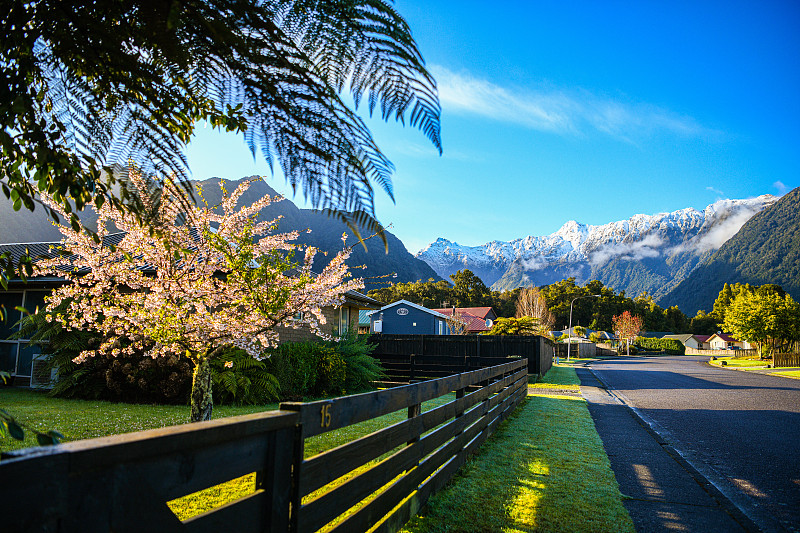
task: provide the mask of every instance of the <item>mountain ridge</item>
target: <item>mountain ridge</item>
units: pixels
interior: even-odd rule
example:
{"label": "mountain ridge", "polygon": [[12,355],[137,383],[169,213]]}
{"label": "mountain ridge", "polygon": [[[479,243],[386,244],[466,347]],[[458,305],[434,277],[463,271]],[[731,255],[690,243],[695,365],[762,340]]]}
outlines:
{"label": "mountain ridge", "polygon": [[462,246],[443,238],[438,239],[416,254],[444,278],[461,268],[469,268],[494,290],[505,290],[524,285],[545,285],[572,276],[581,283],[597,278],[608,286],[631,293],[648,292],[657,298],[663,297],[736,232],[755,214],[777,201],[773,195],[762,195],[754,198],[738,200],[720,200],[701,210],[686,208],[672,212],[651,215],[637,214],[627,219],[600,225],[583,224],[573,220],[567,221],[553,234],[542,236],[528,236],[510,241],[494,241],[478,246]]}
{"label": "mountain ridge", "polygon": [[[366,265],[364,270],[353,269],[353,277],[365,277],[366,290],[383,286],[389,282],[426,280],[430,278],[439,279],[438,275],[424,262],[413,257],[398,238],[390,232],[385,231],[389,251],[387,255],[382,240],[376,237],[366,242],[367,250],[360,244],[356,245],[348,262],[351,268]],[[348,233],[348,245],[358,241],[344,223],[321,212],[308,209],[300,209],[288,198],[268,206],[258,214],[261,220],[270,220],[281,216],[276,231],[285,232],[296,230],[301,233],[294,242],[313,246],[329,255],[317,254],[315,264],[320,268],[324,267],[336,253],[342,249],[341,234]],[[0,244],[61,241],[61,233],[50,222],[41,206],[33,212],[25,210],[13,211],[11,201],[0,201]],[[223,180],[215,178],[191,182],[202,187],[204,199],[212,206],[219,204],[221,197],[219,182],[223,181],[228,193],[232,193],[241,181],[256,177],[246,177],[239,180]],[[280,196],[264,180],[256,179],[251,186],[240,199],[240,203],[251,203],[265,195]],[[96,218],[91,210],[81,214],[82,221],[92,228],[96,227]]]}

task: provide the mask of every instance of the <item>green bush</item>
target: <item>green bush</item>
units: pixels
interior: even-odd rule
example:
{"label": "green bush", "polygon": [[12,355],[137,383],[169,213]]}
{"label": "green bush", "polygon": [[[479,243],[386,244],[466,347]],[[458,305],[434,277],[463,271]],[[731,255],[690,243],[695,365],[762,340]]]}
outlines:
{"label": "green bush", "polygon": [[222,355],[211,362],[213,384],[212,389],[214,404],[258,405],[275,401],[280,398],[278,380],[267,369],[267,362],[253,358],[243,350],[230,347]]}
{"label": "green bush", "polygon": [[373,388],[372,382],[379,380],[383,374],[380,362],[371,355],[374,351],[377,345],[368,343],[369,335],[360,335],[355,331],[351,330],[344,334],[339,341],[329,343],[344,361],[346,368],[344,390],[349,394],[365,391]]}
{"label": "green bush", "polygon": [[679,341],[675,339],[663,339],[640,337],[636,337],[634,342],[641,350],[648,351],[663,351],[668,354],[675,355],[685,355],[685,346]]}
{"label": "green bush", "polygon": [[381,378],[382,370],[377,360],[370,356],[375,347],[367,342],[367,337],[351,332],[344,335],[340,341],[314,341],[286,343],[272,350],[267,365],[268,369],[276,378],[280,386],[280,396],[282,400],[297,401],[307,398],[348,394],[363,391],[372,388],[371,383]]}
{"label": "green bush", "polygon": [[626,355],[628,354],[633,355],[639,354],[636,345],[632,342],[629,348],[626,342],[622,341],[617,345],[617,355]]}
{"label": "green bush", "polygon": [[[20,330],[15,336],[29,339],[49,354],[48,366],[56,369],[56,380],[50,394],[59,397],[89,399],[100,399],[119,402],[177,404],[187,403],[191,387],[192,364],[185,357],[179,356],[151,358],[140,352],[116,357],[104,356],[91,357],[82,363],[72,362],[81,352],[97,346],[102,341],[96,332],[64,329],[58,321],[47,321],[45,309],[27,316],[20,321]],[[60,308],[67,306],[65,301]]]}

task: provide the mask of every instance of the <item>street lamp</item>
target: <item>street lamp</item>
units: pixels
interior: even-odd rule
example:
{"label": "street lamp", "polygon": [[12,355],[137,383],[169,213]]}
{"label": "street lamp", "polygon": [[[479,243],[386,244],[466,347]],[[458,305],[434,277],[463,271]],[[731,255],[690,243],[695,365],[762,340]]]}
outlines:
{"label": "street lamp", "polygon": [[571,337],[572,319],[573,305],[575,301],[579,299],[586,298],[598,297],[601,295],[587,295],[585,296],[580,296],[575,298],[571,301],[570,308],[569,324],[568,333],[569,337],[568,338],[568,342],[567,361],[571,360],[570,359]]}

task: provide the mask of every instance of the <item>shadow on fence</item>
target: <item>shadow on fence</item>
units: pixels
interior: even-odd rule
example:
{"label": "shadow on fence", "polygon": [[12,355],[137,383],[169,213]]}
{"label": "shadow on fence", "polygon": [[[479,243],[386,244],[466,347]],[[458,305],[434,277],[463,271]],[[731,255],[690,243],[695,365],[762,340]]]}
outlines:
{"label": "shadow on fence", "polygon": [[[6,453],[0,463],[0,514],[3,518],[3,531],[114,532],[165,531],[312,532],[348,513],[331,531],[397,531],[451,476],[527,395],[528,360],[523,359],[439,379],[369,393],[309,403],[283,403],[281,410]],[[254,493],[181,522],[166,505],[168,501],[256,471]],[[408,409],[408,419],[313,457],[303,459],[304,439],[400,410]],[[455,391],[455,399],[423,413],[421,403],[446,395]],[[356,471],[354,476],[307,502],[309,494]],[[374,464],[370,463],[386,454],[391,454]]]}

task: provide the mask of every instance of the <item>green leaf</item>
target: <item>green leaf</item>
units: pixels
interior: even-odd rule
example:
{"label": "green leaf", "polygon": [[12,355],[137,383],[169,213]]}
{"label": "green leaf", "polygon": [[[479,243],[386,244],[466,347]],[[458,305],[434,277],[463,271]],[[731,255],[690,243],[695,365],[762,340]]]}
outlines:
{"label": "green leaf", "polygon": [[20,441],[24,441],[24,432],[22,428],[16,421],[12,419],[13,420],[6,420],[5,423],[7,427],[9,435],[16,440]]}
{"label": "green leaf", "polygon": [[39,445],[44,446],[59,444],[61,440],[63,440],[64,436],[58,432],[53,430],[51,430],[46,433],[37,433],[36,438]]}

